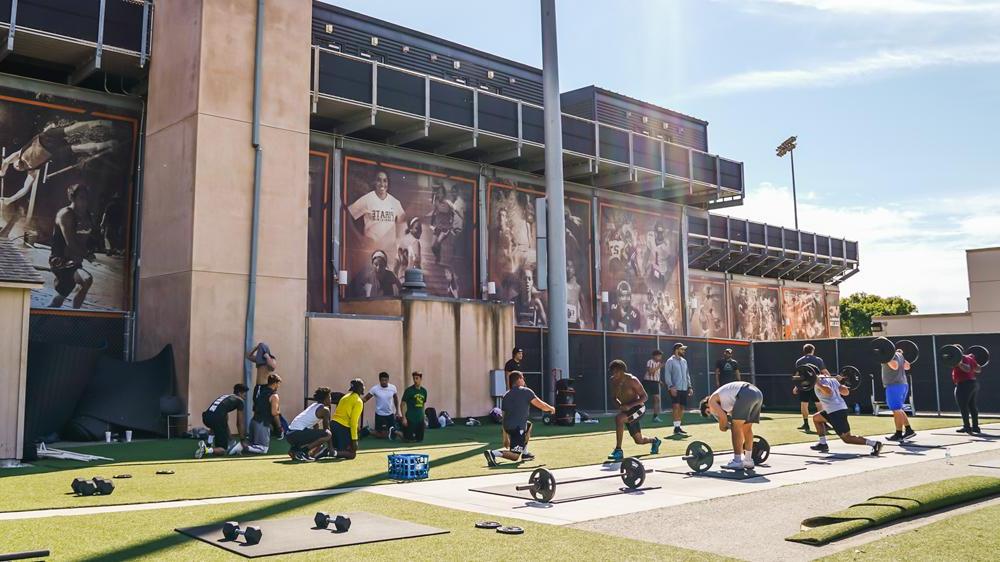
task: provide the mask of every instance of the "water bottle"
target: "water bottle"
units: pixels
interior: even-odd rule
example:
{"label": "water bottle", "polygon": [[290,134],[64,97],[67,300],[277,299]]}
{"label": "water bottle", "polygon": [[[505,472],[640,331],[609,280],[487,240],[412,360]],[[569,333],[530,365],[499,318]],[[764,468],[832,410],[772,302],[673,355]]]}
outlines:
{"label": "water bottle", "polygon": [[951,458],[950,448],[945,448],[945,455],[946,463],[949,465],[953,465],[952,456]]}
{"label": "water bottle", "polygon": [[855,403],[854,406],[854,413],[857,414],[855,415],[860,414],[861,410],[859,403]]}

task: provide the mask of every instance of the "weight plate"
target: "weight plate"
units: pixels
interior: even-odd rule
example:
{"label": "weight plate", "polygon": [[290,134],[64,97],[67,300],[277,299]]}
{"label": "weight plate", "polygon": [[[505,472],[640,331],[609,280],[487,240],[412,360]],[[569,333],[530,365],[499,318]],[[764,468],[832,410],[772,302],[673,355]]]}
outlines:
{"label": "weight plate", "polygon": [[943,365],[954,368],[960,363],[963,355],[963,350],[959,345],[953,344],[941,346],[938,352],[938,356],[939,360]]}
{"label": "weight plate", "polygon": [[768,460],[770,453],[770,446],[766,439],[759,435],[755,435],[753,440],[752,453],[752,458],[755,464],[763,464]]}
{"label": "weight plate", "polygon": [[497,533],[512,535],[519,535],[524,533],[524,529],[520,527],[514,526],[501,526],[496,528]]}
{"label": "weight plate", "polygon": [[496,529],[502,526],[502,524],[498,522],[494,521],[480,521],[475,523],[475,528],[486,529]]}
{"label": "weight plate", "polygon": [[714,454],[709,446],[705,442],[696,441],[689,444],[686,450],[685,460],[690,468],[697,473],[708,471],[712,466],[714,461]]}
{"label": "weight plate", "polygon": [[537,501],[544,503],[550,503],[555,494],[556,488],[556,481],[551,472],[544,468],[539,468],[534,470],[529,480],[531,487],[530,491],[533,498]]}
{"label": "weight plate", "polygon": [[158,475],[170,475],[175,474],[175,471],[171,470],[160,470],[156,471],[157,476]]}
{"label": "weight plate", "polygon": [[980,367],[984,367],[989,363],[990,359],[990,353],[985,347],[977,345],[973,345],[968,349],[968,353],[973,355]]}
{"label": "weight plate", "polygon": [[887,363],[891,360],[895,353],[896,346],[887,338],[883,337],[879,337],[872,340],[871,345],[872,351],[880,363]]}
{"label": "weight plate", "polygon": [[860,387],[861,377],[860,371],[856,367],[848,365],[843,368],[840,372],[841,380],[841,384],[852,391],[856,390]]}
{"label": "weight plate", "polygon": [[895,344],[895,348],[901,350],[906,361],[910,363],[911,365],[916,363],[919,358],[919,348],[912,340],[900,340]]}
{"label": "weight plate", "polygon": [[646,472],[642,463],[634,457],[630,457],[623,460],[620,466],[620,472],[622,480],[626,487],[633,489],[641,487],[645,480],[646,476]]}

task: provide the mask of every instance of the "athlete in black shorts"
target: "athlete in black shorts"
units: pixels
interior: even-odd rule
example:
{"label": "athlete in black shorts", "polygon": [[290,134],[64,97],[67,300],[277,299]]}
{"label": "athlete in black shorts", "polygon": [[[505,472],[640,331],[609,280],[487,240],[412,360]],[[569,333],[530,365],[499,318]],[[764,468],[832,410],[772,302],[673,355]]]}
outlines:
{"label": "athlete in black shorts", "polygon": [[613,461],[621,461],[624,456],[622,448],[623,435],[626,427],[635,443],[640,445],[651,444],[651,454],[657,454],[661,443],[659,438],[647,438],[642,435],[639,420],[645,412],[645,403],[648,397],[646,392],[638,378],[626,372],[627,366],[623,360],[616,359],[608,366],[611,373],[611,385],[614,396],[619,405],[620,411],[615,417],[616,427],[616,446],[607,459]]}
{"label": "athlete in black shorts", "polygon": [[[210,430],[214,440],[213,447],[209,448],[205,441],[199,441],[195,454],[195,458],[201,458],[206,455],[224,455],[228,453],[237,454],[242,450],[245,440],[244,405],[248,387],[241,383],[234,385],[232,394],[225,394],[217,398],[202,415],[202,420],[205,426]],[[230,449],[229,444],[230,433],[228,419],[228,413],[235,410],[240,441]]]}
{"label": "athlete in black shorts", "polygon": [[[497,466],[497,457],[513,461],[521,460],[523,454],[527,457],[527,448],[532,425],[528,418],[532,406],[549,413],[555,413],[555,408],[538,398],[532,390],[525,385],[523,374],[518,371],[511,371],[508,376],[508,382],[510,389],[502,398],[503,422],[503,429],[508,437],[509,445],[508,450],[500,449],[483,451],[489,466]],[[529,461],[534,457],[524,459]]]}
{"label": "athlete in black shorts", "polygon": [[[812,392],[802,390],[797,383],[792,389],[793,395],[797,395],[800,401],[800,411],[802,416],[803,422],[799,429],[808,432],[810,428],[809,425],[809,404],[812,403],[816,404],[816,411],[820,409],[816,395]],[[815,345],[807,343],[803,347],[803,356],[798,359],[795,364],[796,369],[805,364],[809,364],[815,366],[821,375],[830,376],[828,371],[822,358],[815,355]]]}

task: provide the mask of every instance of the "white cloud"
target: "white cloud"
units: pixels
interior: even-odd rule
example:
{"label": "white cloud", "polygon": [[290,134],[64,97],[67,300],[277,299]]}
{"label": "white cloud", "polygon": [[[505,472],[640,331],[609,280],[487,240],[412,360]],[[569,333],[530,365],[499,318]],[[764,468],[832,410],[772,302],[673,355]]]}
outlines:
{"label": "white cloud", "polygon": [[990,14],[1000,14],[1000,3],[990,1],[980,2],[937,0],[758,0],[756,2],[814,9],[833,13],[867,15],[903,15]]}
{"label": "white cloud", "polygon": [[[828,201],[812,200],[798,201],[800,230],[855,240],[859,243],[860,272],[842,284],[842,295],[863,291],[885,296],[898,295],[914,301],[921,312],[965,312],[968,293],[965,249],[997,245],[1000,240],[1000,225],[994,218],[1000,215],[1000,201],[984,195],[973,194],[946,198],[922,198],[890,204],[874,203],[870,206],[830,206]],[[792,196],[789,188],[764,183],[749,189],[744,206],[723,211],[733,216],[789,227],[793,226]]]}
{"label": "white cloud", "polygon": [[1000,42],[930,48],[919,48],[886,50],[850,60],[824,63],[808,67],[777,70],[750,71],[727,76],[696,89],[698,95],[718,95],[783,88],[809,88],[833,86],[895,72],[910,71],[932,67],[992,64],[1000,63]]}

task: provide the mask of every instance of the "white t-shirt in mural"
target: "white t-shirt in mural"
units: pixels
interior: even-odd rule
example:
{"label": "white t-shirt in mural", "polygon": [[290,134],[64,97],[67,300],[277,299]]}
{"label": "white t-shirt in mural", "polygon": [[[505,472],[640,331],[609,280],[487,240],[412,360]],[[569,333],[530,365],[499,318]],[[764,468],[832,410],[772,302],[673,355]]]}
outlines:
{"label": "white t-shirt in mural", "polygon": [[404,211],[398,199],[390,194],[386,195],[385,199],[380,199],[374,189],[358,199],[349,206],[349,212],[355,221],[364,214],[364,236],[375,241],[382,240],[387,234],[395,234],[396,222],[404,215]]}

